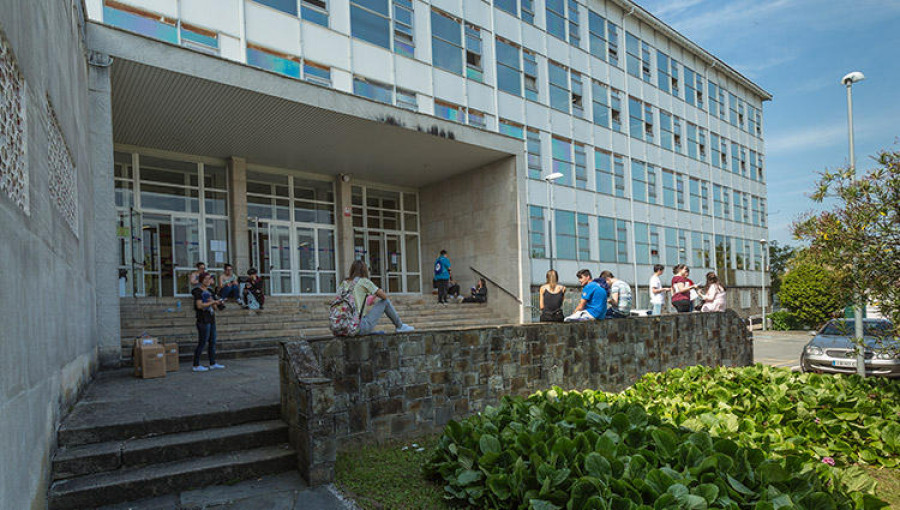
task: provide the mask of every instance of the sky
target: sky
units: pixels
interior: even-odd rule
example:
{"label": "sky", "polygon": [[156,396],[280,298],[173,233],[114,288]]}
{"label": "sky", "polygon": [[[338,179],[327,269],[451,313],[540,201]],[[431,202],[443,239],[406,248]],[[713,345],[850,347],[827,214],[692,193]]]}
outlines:
{"label": "sky", "polygon": [[782,243],[799,244],[790,235],[790,224],[804,213],[822,208],[808,198],[820,172],[845,166],[849,163],[846,89],[839,80],[850,71],[862,71],[867,79],[853,86],[853,101],[856,165],[858,173],[874,167],[873,156],[883,149],[900,150],[900,0],[635,0],[644,8],[772,94],[774,100],[764,103],[764,130],[770,239]]}

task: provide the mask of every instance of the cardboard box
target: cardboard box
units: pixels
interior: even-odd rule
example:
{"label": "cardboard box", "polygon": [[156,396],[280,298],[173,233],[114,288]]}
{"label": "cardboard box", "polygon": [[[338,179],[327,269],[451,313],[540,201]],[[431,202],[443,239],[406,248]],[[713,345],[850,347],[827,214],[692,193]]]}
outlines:
{"label": "cardboard box", "polygon": [[177,343],[165,343],[163,345],[165,352],[166,372],[179,371],[179,354],[178,347]]}
{"label": "cardboard box", "polygon": [[136,338],[133,345],[132,354],[134,365],[134,373],[135,377],[143,377],[142,360],[142,350],[147,347],[157,346],[162,347],[154,337],[145,336],[145,337]]}
{"label": "cardboard box", "polygon": [[166,354],[163,345],[158,344],[142,345],[139,351],[140,365],[140,377],[144,379],[157,378],[166,376]]}

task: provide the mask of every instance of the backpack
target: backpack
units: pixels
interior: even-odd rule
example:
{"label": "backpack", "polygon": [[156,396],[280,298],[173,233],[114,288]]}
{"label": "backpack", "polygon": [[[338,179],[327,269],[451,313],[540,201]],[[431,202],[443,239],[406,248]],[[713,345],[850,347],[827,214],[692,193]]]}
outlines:
{"label": "backpack", "polygon": [[443,271],[443,267],[442,263],[440,259],[436,260],[434,268],[434,272],[435,276],[439,276],[441,275]]}
{"label": "backpack", "polygon": [[349,286],[346,282],[342,282],[335,297],[330,304],[329,321],[329,326],[333,335],[338,336],[355,336],[359,333],[360,319],[353,292],[359,279],[355,279]]}

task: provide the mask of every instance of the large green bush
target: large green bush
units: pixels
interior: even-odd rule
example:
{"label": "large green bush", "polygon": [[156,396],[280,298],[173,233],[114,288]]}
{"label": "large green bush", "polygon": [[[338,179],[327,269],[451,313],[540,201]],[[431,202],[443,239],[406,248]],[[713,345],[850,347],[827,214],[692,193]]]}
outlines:
{"label": "large green bush", "polygon": [[771,321],[772,329],[778,331],[788,331],[802,329],[802,324],[792,313],[787,310],[779,310],[768,315],[768,317]]}
{"label": "large green bush", "polygon": [[811,328],[815,328],[823,324],[846,305],[849,297],[844,290],[840,276],[836,273],[807,260],[803,260],[794,265],[784,277],[779,294],[781,304],[785,307],[799,320],[805,325]]}

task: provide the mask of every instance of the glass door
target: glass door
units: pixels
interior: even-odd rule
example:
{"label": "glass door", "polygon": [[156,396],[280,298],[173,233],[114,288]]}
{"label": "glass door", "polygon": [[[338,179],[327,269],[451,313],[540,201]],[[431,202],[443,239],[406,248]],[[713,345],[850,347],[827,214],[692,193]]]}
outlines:
{"label": "glass door", "polygon": [[137,210],[118,210],[117,223],[118,261],[119,297],[140,296],[144,295],[143,254],[142,240],[143,242],[141,215]]}
{"label": "glass door", "polygon": [[196,270],[196,264],[201,261],[200,254],[201,248],[199,219],[194,217],[182,217],[176,216],[172,218],[171,233],[171,252],[174,256],[170,264],[174,273],[175,291],[176,295],[189,295],[191,291],[189,277],[190,273]]}
{"label": "glass door", "polygon": [[402,252],[400,234],[387,232],[382,234],[384,240],[383,245],[385,249],[384,257],[387,281],[387,291],[395,293],[398,292],[403,292]]}
{"label": "glass door", "polygon": [[269,264],[268,269],[271,293],[274,295],[293,294],[292,284],[291,237],[291,230],[288,224],[268,223],[268,242]]}
{"label": "glass door", "polygon": [[366,244],[366,261],[372,282],[376,284],[379,288],[384,288],[385,269],[383,265],[384,243],[383,237],[376,232],[368,232],[366,237],[368,238]]}
{"label": "glass door", "polygon": [[[140,235],[141,257],[143,270],[145,295],[157,297],[167,295],[172,296],[171,257],[171,219],[165,215],[147,214],[142,217]],[[168,294],[164,292],[167,288]]]}

